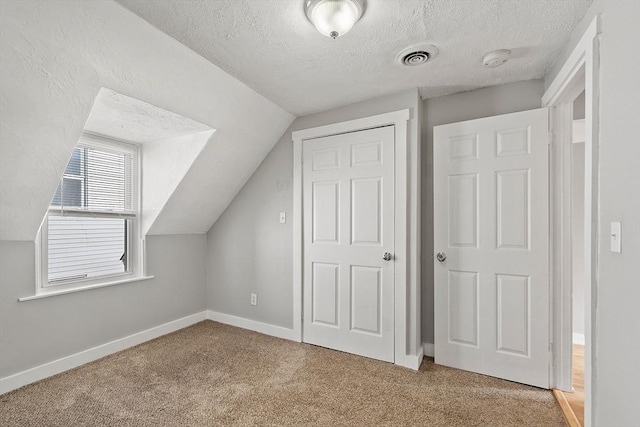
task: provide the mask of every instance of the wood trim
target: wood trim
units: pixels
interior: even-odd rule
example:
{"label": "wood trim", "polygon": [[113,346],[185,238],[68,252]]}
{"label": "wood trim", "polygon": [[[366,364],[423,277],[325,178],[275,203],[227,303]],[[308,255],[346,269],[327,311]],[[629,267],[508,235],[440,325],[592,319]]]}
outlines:
{"label": "wood trim", "polygon": [[388,125],[396,124],[402,122],[407,122],[410,118],[409,109],[405,109],[391,112],[342,122],[320,126],[292,132],[292,138],[294,142],[330,136],[345,133],[352,132]]}
{"label": "wood trim", "polygon": [[[74,287],[59,289],[53,288],[45,291],[41,291],[33,295],[19,298],[18,301],[22,302],[57,296],[107,287],[154,279],[153,275],[149,276],[137,277],[130,274],[124,274],[116,276],[108,277],[109,281],[105,282],[86,285],[78,285]],[[119,280],[118,277],[122,277]]]}
{"label": "wood trim", "polygon": [[[409,144],[407,131],[408,109],[405,122],[398,120],[395,125],[395,205],[394,217],[395,226],[394,257],[396,261],[394,282],[395,288],[394,292],[395,306],[394,311],[395,323],[394,327],[395,341],[395,364],[417,370],[423,358],[418,361],[412,358],[408,351],[409,347],[409,322],[408,315],[411,311],[409,305],[410,297],[408,251],[408,221],[409,199],[409,181],[407,163],[408,144]],[[418,259],[412,262],[418,263]]]}
{"label": "wood trim", "polygon": [[295,337],[298,342],[302,342],[302,324],[303,316],[302,307],[303,303],[302,299],[303,273],[302,267],[303,263],[302,253],[303,241],[303,227],[302,218],[303,212],[302,191],[302,139],[295,139],[294,135],[293,146],[293,218],[293,290],[292,294],[293,298],[293,326]]}
{"label": "wood trim", "polygon": [[587,55],[592,51],[593,45],[593,41],[601,32],[600,15],[597,15],[590,24],[559,72],[543,95],[542,100],[542,106],[549,107],[556,105],[564,95],[569,87],[576,83],[575,77],[579,74],[581,67],[585,64]]}
{"label": "wood trim", "polygon": [[432,343],[425,343],[427,342],[423,343],[423,352],[424,356],[429,357],[435,357],[435,345]]}
{"label": "wood trim", "polygon": [[565,418],[570,427],[582,427],[580,423],[568,402],[563,392],[557,389],[553,389],[553,394],[559,404]]}
{"label": "wood trim", "polygon": [[[597,341],[595,324],[597,313],[595,306],[598,284],[598,233],[599,223],[598,207],[599,203],[598,186],[599,118],[599,43],[601,31],[601,16],[596,15],[558,74],[550,84],[542,99],[543,107],[557,107],[572,101],[581,84],[585,91],[585,277],[587,281],[585,288],[585,369],[584,375],[585,389],[585,407],[584,416],[585,426],[591,426],[595,417],[595,392],[592,384],[597,376],[597,366],[591,362],[595,359]],[[552,386],[558,387],[562,379],[566,380],[570,374],[566,371],[571,364],[565,362],[571,358],[572,344],[569,339],[562,340],[562,337],[572,337],[571,323],[562,323],[561,319],[568,318],[565,305],[555,306],[552,319],[555,369]],[[556,231],[554,237],[568,233],[561,219],[563,207],[552,200],[555,204],[550,210],[552,226]],[[554,144],[572,144],[560,131],[563,125],[556,123],[554,127]],[[561,194],[569,191],[566,183],[551,181],[554,185],[553,190]],[[566,174],[563,164],[556,159],[557,165],[554,169],[557,177]],[[555,264],[552,268],[552,277],[564,277]],[[565,288],[571,283],[555,282],[553,286]],[[558,250],[566,250],[567,245],[554,242]],[[558,155],[554,149],[551,156]],[[556,292],[567,293],[565,289]],[[571,254],[564,254],[565,259]]]}
{"label": "wood trim", "polygon": [[[408,158],[409,147],[408,122],[410,118],[410,109],[405,109],[363,118],[296,131],[292,132],[293,152],[293,240],[293,329],[296,340],[302,341],[302,296],[303,275],[302,263],[302,144],[305,140],[364,130],[393,124],[395,135],[395,196],[396,200],[395,217],[395,258],[402,261],[396,264],[394,280],[395,308],[395,364],[418,370],[422,357],[422,349],[420,342],[410,343],[409,331],[418,329],[420,312],[416,313],[415,318],[409,318],[408,313],[414,312],[409,308],[410,274],[410,265],[420,265],[416,253],[411,253],[408,249],[408,210],[418,208],[410,205]],[[417,355],[407,354],[412,346],[416,348]]]}
{"label": "wood trim", "polygon": [[32,368],[0,379],[0,394],[8,392],[29,384],[69,370],[112,354],[195,324],[206,319],[206,312],[202,311],[131,335],[55,360]]}
{"label": "wood trim", "polygon": [[293,341],[298,341],[297,336],[294,330],[253,320],[210,310],[206,311],[206,319],[240,328],[250,330],[267,335]]}
{"label": "wood trim", "polygon": [[552,381],[550,386],[567,391],[571,391],[572,354],[571,350],[572,340],[572,293],[571,192],[571,148],[571,126],[573,114],[572,102],[565,102],[552,109],[552,121],[553,137],[550,149],[550,185],[550,247],[549,258],[551,287],[551,339],[554,344]]}

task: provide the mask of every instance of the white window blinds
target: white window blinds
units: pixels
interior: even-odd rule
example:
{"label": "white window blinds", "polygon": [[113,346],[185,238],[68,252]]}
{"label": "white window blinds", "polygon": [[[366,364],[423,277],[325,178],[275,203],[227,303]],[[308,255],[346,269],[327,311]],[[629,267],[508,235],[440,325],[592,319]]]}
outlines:
{"label": "white window blinds", "polygon": [[54,286],[72,281],[98,278],[131,271],[128,242],[132,224],[136,221],[137,213],[136,172],[137,152],[135,146],[119,143],[94,143],[85,139],[75,148],[51,203],[45,226],[47,259],[44,286]]}
{"label": "white window blinds", "polygon": [[75,149],[51,204],[52,209],[60,211],[66,214],[99,213],[122,217],[135,217],[135,171],[135,150],[115,150],[81,143]]}
{"label": "white window blinds", "polygon": [[127,227],[126,220],[118,218],[98,218],[48,215],[48,282],[51,283],[63,280],[88,279],[108,275],[123,273],[127,271],[127,249],[126,245]]}

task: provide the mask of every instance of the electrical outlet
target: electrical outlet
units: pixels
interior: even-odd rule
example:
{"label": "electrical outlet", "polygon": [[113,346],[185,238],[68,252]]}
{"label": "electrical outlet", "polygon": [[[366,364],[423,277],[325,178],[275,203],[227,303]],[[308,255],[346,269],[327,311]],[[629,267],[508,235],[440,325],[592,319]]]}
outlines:
{"label": "electrical outlet", "polygon": [[251,293],[251,305],[256,306],[257,306],[257,294],[253,293]]}
{"label": "electrical outlet", "polygon": [[285,224],[286,222],[286,212],[280,212],[279,220],[280,224]]}

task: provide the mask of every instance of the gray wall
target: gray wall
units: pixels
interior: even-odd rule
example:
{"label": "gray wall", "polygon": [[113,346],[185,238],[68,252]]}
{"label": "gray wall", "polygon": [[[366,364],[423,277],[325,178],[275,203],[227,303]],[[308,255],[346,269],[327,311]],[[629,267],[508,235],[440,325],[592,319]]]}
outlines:
{"label": "gray wall", "polygon": [[[405,108],[414,102],[414,90],[373,100],[296,119],[242,190],[208,233],[208,258],[207,262],[208,309],[288,328],[292,328],[292,229],[291,224],[292,196],[292,155],[291,132],[297,130]],[[421,238],[422,250],[421,263],[422,341],[433,343],[433,236],[432,129],[436,125],[539,108],[544,88],[542,80],[533,80],[471,91],[422,101],[421,128],[422,195]],[[278,223],[278,213],[287,211],[289,221],[283,225]],[[258,306],[250,306],[250,293],[258,293]],[[413,116],[411,124],[416,135],[420,133]]]}
{"label": "gray wall", "polygon": [[584,285],[585,281],[584,268],[585,264],[584,243],[584,235],[585,231],[584,222],[584,190],[585,180],[584,176],[585,164],[585,143],[572,143],[572,172],[571,182],[572,188],[571,199],[571,219],[572,235],[571,239],[572,249],[572,315],[572,325],[573,333],[584,335],[585,331],[585,312]]}
{"label": "gray wall", "polygon": [[433,343],[434,339],[433,258],[434,254],[433,229],[433,166],[432,160],[433,146],[433,127],[439,125],[521,111],[540,108],[544,87],[543,80],[534,80],[480,89],[468,92],[423,100],[422,131],[422,265],[422,342]]}
{"label": "gray wall", "polygon": [[18,298],[35,294],[35,250],[33,241],[0,241],[0,378],[8,376],[45,363],[205,310],[206,306],[205,267],[206,237],[202,235],[150,236],[147,240],[147,258],[148,272],[156,277],[151,280],[125,284],[18,303]]}
{"label": "gray wall", "polygon": [[583,119],[585,118],[585,93],[584,91],[574,100],[573,105],[573,118],[574,120]]}
{"label": "gray wall", "polygon": [[[149,273],[157,276],[154,280],[19,303],[17,297],[34,294],[34,242],[0,242],[0,378],[205,309],[209,309],[288,328],[292,328],[292,131],[406,108],[410,108],[409,137],[417,141],[422,125],[422,195],[423,203],[422,228],[422,337],[424,342],[433,342],[432,179],[432,129],[434,125],[535,108],[539,106],[542,89],[542,81],[529,81],[420,101],[416,89],[296,119],[207,235],[149,236],[147,242]],[[251,306],[249,297],[252,292],[258,294],[258,306]],[[279,224],[278,216],[281,211],[287,212],[287,224]]]}
{"label": "gray wall", "polygon": [[[591,309],[596,342],[591,350],[593,356],[593,387],[595,391],[592,424],[599,426],[636,426],[640,425],[640,321],[640,220],[640,145],[639,141],[640,129],[640,61],[638,43],[640,32],[638,21],[640,14],[640,1],[596,0],[572,34],[570,40],[544,81],[547,88],[596,14],[601,14],[600,58],[599,129],[600,146],[597,154],[599,158],[598,182],[599,190],[597,257],[597,282],[593,288],[595,306]],[[609,234],[611,221],[622,221],[622,253],[612,253],[609,249]]]}
{"label": "gray wall", "polygon": [[[416,89],[298,118],[292,124],[254,174],[208,233],[207,284],[208,309],[287,328],[293,328],[292,269],[292,249],[293,233],[291,220],[293,203],[292,182],[293,172],[292,143],[292,131],[403,109],[410,108],[409,137],[416,141],[419,137],[420,101]],[[250,293],[258,293],[258,306],[250,306]],[[287,212],[287,224],[279,224],[279,214],[282,210]]]}
{"label": "gray wall", "polygon": [[[292,237],[291,221],[292,191],[291,183],[292,169],[291,131],[407,107],[400,95],[374,100],[297,119],[287,131],[227,210],[208,233],[208,307],[214,310],[285,327],[292,327],[291,313]],[[422,265],[422,342],[433,343],[433,234],[432,129],[437,125],[539,108],[544,89],[542,79],[497,86],[422,101]],[[251,291],[259,294],[259,304],[255,308],[248,303]],[[288,222],[284,225],[278,224],[278,214],[281,210],[288,212]]]}

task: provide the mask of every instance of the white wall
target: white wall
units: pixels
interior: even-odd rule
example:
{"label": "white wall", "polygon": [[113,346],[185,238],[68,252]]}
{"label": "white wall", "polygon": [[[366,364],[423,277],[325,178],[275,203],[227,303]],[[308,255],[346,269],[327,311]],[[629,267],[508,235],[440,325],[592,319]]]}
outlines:
{"label": "white wall", "polygon": [[[294,118],[290,114],[125,8],[110,0],[82,1],[0,1],[0,56],[3,60],[0,81],[0,240],[33,240],[99,90],[104,87],[195,120],[217,131],[171,196],[153,226],[154,234],[205,233],[233,198]],[[203,192],[214,197],[200,197]]]}
{"label": "white wall", "polygon": [[[206,309],[205,264],[206,236],[185,234],[206,232],[293,120],[293,116],[200,56],[113,1],[0,1],[0,186],[0,378]],[[35,294],[35,251],[33,242],[68,160],[84,126],[96,96],[102,86],[197,121],[216,130],[192,166],[188,158],[182,171],[169,171],[173,179],[154,189],[165,193],[152,196],[142,217],[154,220],[152,233],[166,235],[147,237],[148,273],[157,276],[151,280],[18,303],[17,298]],[[161,210],[159,202],[168,191],[172,195]],[[187,172],[180,182],[174,172]]]}
{"label": "white wall", "polygon": [[[573,33],[569,42],[545,79],[546,86],[550,85],[553,79],[596,14],[601,13],[602,33],[600,39],[600,118],[598,186],[599,190],[597,260],[597,282],[592,290],[595,294],[593,311],[595,336],[592,385],[595,391],[593,406],[593,420],[595,426],[640,426],[640,311],[638,307],[640,300],[640,119],[640,51],[637,44],[640,39],[640,1],[596,0]],[[609,249],[610,221],[622,221],[622,254],[612,253]]]}
{"label": "white wall", "polygon": [[162,211],[167,201],[175,191],[180,183],[209,141],[214,131],[209,130],[192,134],[178,136],[143,144],[141,149],[142,159],[142,208],[140,213],[142,229],[142,235],[163,233],[153,233],[153,224]]}
{"label": "white wall", "polygon": [[155,279],[22,302],[18,302],[18,298],[33,295],[35,288],[35,251],[33,242],[0,241],[0,379],[5,377],[78,352],[202,311],[206,309],[205,266],[206,236],[202,234],[175,236],[150,236],[147,241],[148,271]]}
{"label": "white wall", "polygon": [[433,219],[433,127],[439,125],[509,113],[539,108],[543,90],[543,83],[540,79],[497,86],[435,98],[423,100],[422,131],[422,197],[423,203],[422,220],[422,342],[434,343],[434,306],[433,263],[434,258]]}
{"label": "white wall", "polygon": [[[410,108],[409,138],[416,146],[420,136],[420,102],[417,90],[408,90],[400,93],[318,113],[296,119],[227,209],[209,231],[207,267],[208,307],[216,311],[287,328],[293,328],[292,271],[292,248],[293,236],[291,219],[293,202],[292,183],[293,170],[292,147],[292,131],[403,109]],[[288,213],[288,224],[279,224],[279,214],[282,210]],[[250,306],[250,293],[258,293],[258,306]],[[413,232],[413,245],[418,245],[418,234]],[[420,333],[419,327],[408,333],[416,336]],[[415,301],[413,311],[418,310],[419,301]],[[418,154],[411,153],[413,159]],[[417,265],[409,267],[417,270]]]}

